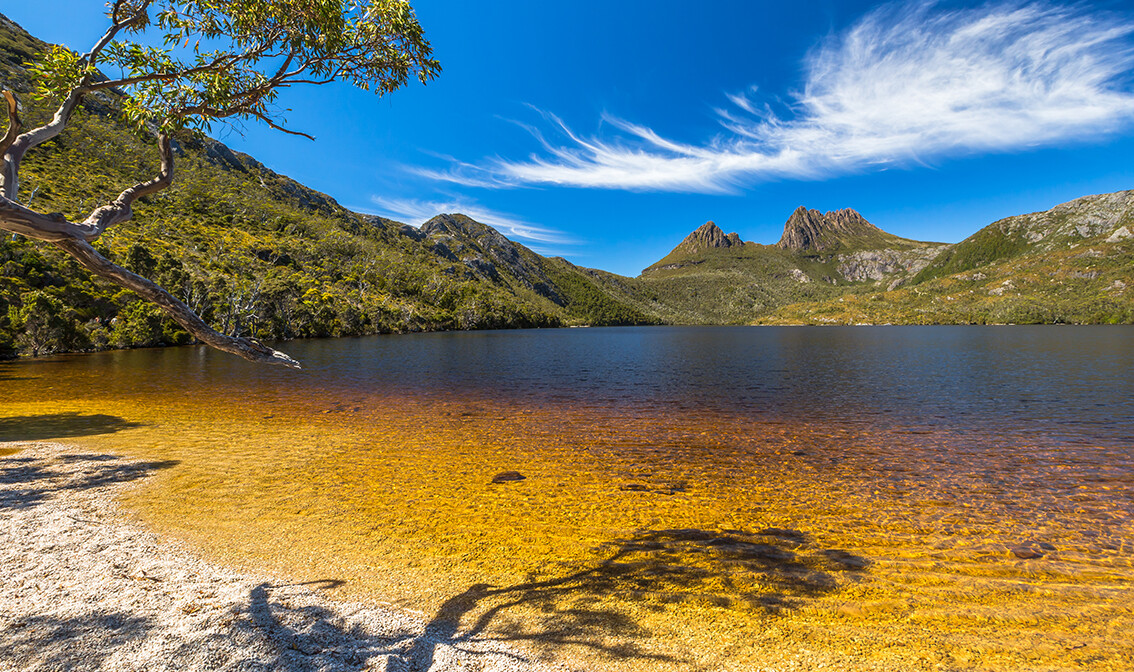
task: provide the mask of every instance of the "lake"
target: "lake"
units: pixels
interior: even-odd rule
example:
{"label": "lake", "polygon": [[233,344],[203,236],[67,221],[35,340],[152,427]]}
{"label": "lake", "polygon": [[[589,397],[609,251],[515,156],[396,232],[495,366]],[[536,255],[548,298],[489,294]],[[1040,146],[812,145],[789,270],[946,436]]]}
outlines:
{"label": "lake", "polygon": [[[125,506],[147,524],[229,565],[264,567],[299,580],[336,579],[336,594],[399,604],[449,626],[453,638],[496,638],[588,668],[618,670],[790,670],[802,657],[844,670],[1127,669],[1134,650],[1134,329],[1125,326],[1003,327],[672,327],[540,330],[422,334],[286,343],[284,349],[305,364],[302,372],[263,367],[197,347],[57,357],[0,364],[0,440],[59,440],[91,449],[177,462],[128,495]],[[518,471],[524,480],[493,484],[495,474]]]}

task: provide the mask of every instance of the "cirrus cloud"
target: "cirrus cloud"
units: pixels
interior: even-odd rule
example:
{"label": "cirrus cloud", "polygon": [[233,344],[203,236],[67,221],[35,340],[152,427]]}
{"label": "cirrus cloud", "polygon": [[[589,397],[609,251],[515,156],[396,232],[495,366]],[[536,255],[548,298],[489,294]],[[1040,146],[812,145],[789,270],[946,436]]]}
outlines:
{"label": "cirrus cloud", "polygon": [[1134,68],[1134,25],[1128,18],[1091,13],[1084,7],[1034,3],[989,4],[975,9],[943,10],[934,3],[889,5],[869,13],[846,31],[823,40],[806,56],[802,88],[788,99],[787,112],[776,113],[756,97],[756,88],[725,95],[732,105],[716,110],[725,133],[703,143],[680,142],[663,137],[647,126],[604,115],[613,132],[604,137],[583,137],[554,115],[544,113],[545,126],[562,137],[553,143],[537,128],[529,128],[543,151],[524,160],[492,159],[478,165],[457,164],[444,171],[418,171],[429,177],[472,186],[556,185],[578,187],[713,193],[734,191],[744,183],[767,178],[813,178],[889,165],[907,165],[947,156],[1020,150],[1111,133],[1128,125],[1134,117],[1134,96],[1129,75]]}

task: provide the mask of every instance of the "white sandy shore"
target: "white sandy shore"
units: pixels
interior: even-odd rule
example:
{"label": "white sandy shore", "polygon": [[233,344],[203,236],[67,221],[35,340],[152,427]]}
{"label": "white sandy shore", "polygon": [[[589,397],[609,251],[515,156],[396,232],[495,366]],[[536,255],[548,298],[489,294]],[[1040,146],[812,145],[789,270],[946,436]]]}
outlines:
{"label": "white sandy shore", "polygon": [[0,448],[23,448],[0,462],[0,670],[40,671],[53,670],[278,670],[329,671],[333,670],[506,672],[552,669],[489,641],[453,642],[453,624],[428,624],[424,619],[386,607],[331,601],[320,594],[321,585],[286,585],[274,578],[234,572],[205,562],[130,521],[114,502],[116,494],[145,478],[159,465],[88,453],[57,443],[0,444]]}

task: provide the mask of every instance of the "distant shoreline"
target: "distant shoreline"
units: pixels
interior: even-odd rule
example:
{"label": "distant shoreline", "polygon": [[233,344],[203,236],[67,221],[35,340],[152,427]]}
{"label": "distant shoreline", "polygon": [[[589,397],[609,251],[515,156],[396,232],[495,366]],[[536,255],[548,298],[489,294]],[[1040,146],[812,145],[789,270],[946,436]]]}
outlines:
{"label": "distant shoreline", "polygon": [[[524,327],[493,329],[459,330],[431,330],[379,333],[354,336],[338,336],[294,339],[286,341],[271,341],[268,345],[286,350],[288,342],[353,340],[386,336],[399,336],[433,334],[468,334],[492,332],[535,331],[564,331],[581,329],[690,328],[777,328],[890,327],[1087,327],[1130,328],[1134,325],[1123,323],[1046,323],[1042,324],[996,323],[971,324],[965,323],[940,323],[928,324],[906,323],[798,323],[722,324],[662,324],[640,325],[577,325],[553,327]],[[200,343],[131,348],[115,348],[75,351],[62,351],[37,356],[21,355],[10,357],[0,357],[0,364],[41,360],[57,356],[78,355],[89,355],[118,352],[157,351],[181,348],[209,348]]]}

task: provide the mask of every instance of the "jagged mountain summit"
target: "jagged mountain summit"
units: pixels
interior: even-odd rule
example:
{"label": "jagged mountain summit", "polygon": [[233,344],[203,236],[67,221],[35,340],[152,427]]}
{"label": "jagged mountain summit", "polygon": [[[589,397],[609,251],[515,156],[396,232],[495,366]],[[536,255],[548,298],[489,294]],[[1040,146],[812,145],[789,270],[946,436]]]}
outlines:
{"label": "jagged mountain summit", "polygon": [[641,279],[672,313],[662,313],[667,320],[712,324],[739,322],[744,314],[760,314],[790,303],[829,299],[861,286],[898,287],[928,265],[945,245],[909,240],[881,230],[852,208],[823,213],[801,206],[788,217],[781,240],[774,246],[742,241],[738,234],[726,234],[711,221],[695,230],[665,257],[643,271]]}
{"label": "jagged mountain summit", "polygon": [[708,221],[689,235],[675,248],[674,252],[680,250],[684,252],[693,253],[709,248],[726,248],[745,244],[736,232],[726,234],[712,221]]}
{"label": "jagged mountain summit", "polygon": [[781,249],[802,252],[831,252],[844,249],[865,249],[883,247],[908,247],[919,242],[904,239],[879,229],[854,209],[848,208],[821,213],[817,210],[799,206],[786,221],[781,239],[776,245]]}
{"label": "jagged mountain summit", "polygon": [[779,248],[789,250],[812,250],[821,251],[838,246],[840,236],[869,236],[881,231],[856,211],[848,208],[824,213],[800,205],[787,220],[781,239],[777,244]]}
{"label": "jagged mountain summit", "polygon": [[712,221],[708,221],[691,233],[665,257],[643,271],[644,273],[661,268],[679,268],[690,260],[713,250],[742,248],[745,244],[736,232],[725,234],[723,230]]}

